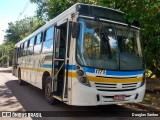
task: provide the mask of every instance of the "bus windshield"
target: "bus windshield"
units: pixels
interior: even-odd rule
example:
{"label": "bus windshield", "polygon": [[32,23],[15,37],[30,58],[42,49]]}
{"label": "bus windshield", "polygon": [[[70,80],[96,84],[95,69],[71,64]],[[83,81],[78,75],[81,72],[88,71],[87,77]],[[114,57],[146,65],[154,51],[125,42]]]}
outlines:
{"label": "bus windshield", "polygon": [[113,70],[142,70],[143,68],[143,59],[141,43],[140,39],[139,30],[137,29],[112,23],[109,23],[105,22],[86,19],[80,18],[79,23],[80,21],[80,35],[77,41],[77,50],[76,59],[78,63],[79,64],[83,66],[97,68]]}

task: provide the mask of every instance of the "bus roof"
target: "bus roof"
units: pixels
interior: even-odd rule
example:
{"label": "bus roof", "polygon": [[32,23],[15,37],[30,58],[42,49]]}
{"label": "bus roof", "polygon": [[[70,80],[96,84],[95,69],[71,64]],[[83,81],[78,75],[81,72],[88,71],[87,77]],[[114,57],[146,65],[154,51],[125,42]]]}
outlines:
{"label": "bus roof", "polygon": [[16,44],[15,47],[19,47],[21,43],[22,43],[30,39],[39,33],[45,30],[51,26],[53,25],[57,25],[56,24],[59,20],[63,19],[63,20],[67,18],[67,16],[71,15],[76,12],[78,11],[77,6],[79,5],[92,6],[101,8],[105,8],[109,10],[115,11],[123,14],[123,12],[113,9],[109,8],[96,5],[85,4],[81,3],[77,3],[75,4],[60,14],[56,17],[51,20],[41,27],[25,38]]}
{"label": "bus roof", "polygon": [[20,44],[34,36],[43,31],[47,29],[46,28],[50,27],[51,26],[57,24],[55,23],[62,19],[67,17],[67,16],[72,14],[72,13],[76,12],[76,5],[78,4],[75,4],[68,9],[63,12],[56,17],[51,20],[41,27],[25,38],[21,41],[16,44],[15,47],[19,47],[20,45]]}

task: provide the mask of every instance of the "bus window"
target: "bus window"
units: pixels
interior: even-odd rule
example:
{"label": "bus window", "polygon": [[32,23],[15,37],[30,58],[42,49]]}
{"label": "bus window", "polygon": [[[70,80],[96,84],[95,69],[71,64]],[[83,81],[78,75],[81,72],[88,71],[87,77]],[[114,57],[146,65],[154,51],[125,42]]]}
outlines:
{"label": "bus window", "polygon": [[52,27],[48,29],[45,33],[45,40],[43,41],[47,41],[53,39],[54,27]]}
{"label": "bus window", "polygon": [[21,53],[22,43],[19,47],[18,56],[19,59],[21,57]]}
{"label": "bus window", "polygon": [[37,44],[41,43],[42,37],[42,33],[40,33],[39,35],[38,33],[36,40],[36,44]]}
{"label": "bus window", "polygon": [[53,37],[54,31],[54,27],[49,28],[45,33],[45,37],[44,35],[45,38],[43,44],[42,53],[44,53],[51,52],[53,49]]}
{"label": "bus window", "polygon": [[34,37],[32,37],[30,41],[29,47],[33,46],[34,44]]}
{"label": "bus window", "polygon": [[33,36],[30,40],[29,47],[28,48],[28,52],[27,50],[28,53],[26,54],[31,55],[33,54],[33,48],[34,42],[34,38]]}
{"label": "bus window", "polygon": [[21,42],[20,49],[21,51],[23,44]]}
{"label": "bus window", "polygon": [[27,42],[27,47],[29,47],[30,43],[30,38]]}
{"label": "bus window", "polygon": [[20,57],[21,53],[20,55],[21,51],[20,47],[22,46],[19,46],[17,55],[19,59],[21,56]]}
{"label": "bus window", "polygon": [[34,54],[38,54],[41,53],[42,43],[41,44],[43,34],[42,33],[38,34],[35,38],[35,43],[34,50]]}
{"label": "bus window", "polygon": [[27,48],[28,42],[29,41],[25,41],[24,48]]}
{"label": "bus window", "polygon": [[18,46],[17,51],[17,58],[19,58],[20,48]]}
{"label": "bus window", "polygon": [[23,55],[24,43],[21,43],[20,47],[19,56],[20,57],[24,56]]}
{"label": "bus window", "polygon": [[22,43],[22,48],[20,49],[24,49],[24,45],[25,43],[26,42]]}
{"label": "bus window", "polygon": [[25,41],[24,44],[24,49],[22,50],[23,52],[23,56],[26,56],[27,46],[27,41]]}

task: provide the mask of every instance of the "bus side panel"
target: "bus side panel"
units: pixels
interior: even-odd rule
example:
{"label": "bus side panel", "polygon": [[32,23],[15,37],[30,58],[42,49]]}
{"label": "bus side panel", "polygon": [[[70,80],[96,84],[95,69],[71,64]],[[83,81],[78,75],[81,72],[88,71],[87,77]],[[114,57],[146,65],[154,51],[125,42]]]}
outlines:
{"label": "bus side panel", "polygon": [[31,57],[30,56],[26,56],[25,61],[25,66],[26,64],[25,71],[25,79],[29,84],[30,82],[30,69],[31,71],[30,66],[30,59]]}
{"label": "bus side panel", "polygon": [[69,56],[69,67],[70,65],[68,72],[68,104],[71,105],[72,103],[72,98],[73,100],[72,96],[73,98],[72,94],[72,90],[73,82],[74,79],[72,75],[74,74],[71,74],[75,72],[75,69],[72,67],[75,66],[75,51],[76,53],[75,48],[76,50],[75,46],[76,42],[75,43],[76,40],[72,38],[71,39],[70,45]]}
{"label": "bus side panel", "polygon": [[23,62],[23,58],[22,57],[18,59],[18,66],[19,64],[18,70],[20,70],[21,74],[21,79],[23,79],[23,69],[24,67]]}
{"label": "bus side panel", "polygon": [[[35,80],[35,84],[37,87],[42,89],[42,80],[44,72],[48,72],[51,76],[52,64],[52,53],[47,53],[49,54],[44,54],[39,57],[35,58],[35,61],[37,61],[36,66],[37,70],[36,74],[37,76]],[[39,64],[37,60],[37,58],[39,60]]]}
{"label": "bus side panel", "polygon": [[38,77],[42,77],[40,76],[39,75],[40,69],[39,71],[40,67],[40,59],[41,55],[34,55],[31,60],[32,68],[30,75],[31,77],[31,84],[35,86],[39,87],[41,86],[38,86],[36,81],[40,78]]}

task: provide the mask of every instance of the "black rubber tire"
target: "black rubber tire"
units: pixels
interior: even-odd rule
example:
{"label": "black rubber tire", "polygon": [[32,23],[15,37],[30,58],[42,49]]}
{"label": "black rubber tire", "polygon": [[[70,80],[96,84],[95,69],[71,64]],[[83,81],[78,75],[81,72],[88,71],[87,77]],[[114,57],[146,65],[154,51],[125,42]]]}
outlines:
{"label": "black rubber tire", "polygon": [[52,105],[57,104],[57,102],[58,100],[53,97],[53,93],[51,91],[52,87],[51,89],[52,80],[50,76],[49,75],[45,81],[45,97],[47,102]]}
{"label": "black rubber tire", "polygon": [[25,85],[26,84],[25,81],[24,82],[21,78],[21,71],[19,69],[18,74],[18,81],[19,85]]}

